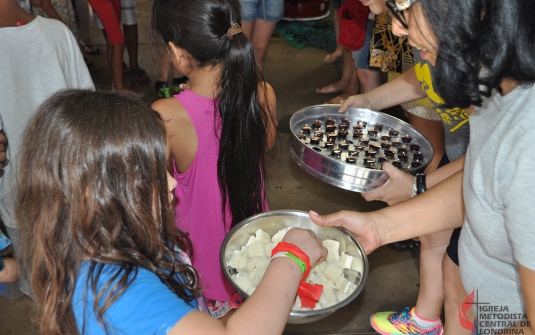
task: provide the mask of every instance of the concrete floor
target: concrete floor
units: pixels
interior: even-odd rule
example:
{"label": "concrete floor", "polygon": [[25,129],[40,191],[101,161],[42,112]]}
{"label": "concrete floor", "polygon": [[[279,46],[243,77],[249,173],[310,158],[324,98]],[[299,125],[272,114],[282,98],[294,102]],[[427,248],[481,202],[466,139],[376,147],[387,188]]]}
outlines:
{"label": "concrete floor", "polygon": [[[270,164],[268,171],[267,195],[271,210],[288,209],[307,210],[312,209],[321,213],[329,213],[344,209],[359,211],[369,211],[383,207],[382,203],[365,201],[360,194],[340,189],[325,183],[304,172],[290,157],[288,148],[290,132],[289,121],[292,114],[304,107],[322,103],[332,96],[315,95],[314,89],[338,80],[341,74],[341,63],[325,64],[323,59],[327,52],[323,50],[308,48],[298,50],[289,46],[284,40],[272,38],[265,65],[265,78],[273,87],[277,96],[277,118],[279,122],[278,143],[270,154]],[[325,319],[310,324],[298,325],[287,325],[284,335],[348,334],[376,334],[368,322],[370,314],[377,311],[394,310],[413,305],[417,297],[419,284],[418,257],[417,252],[398,252],[383,246],[369,256],[370,269],[367,282],[363,291],[353,302]],[[35,307],[31,299],[27,297],[17,300],[11,300],[0,297],[0,335],[33,335],[39,332],[32,322]],[[144,29],[147,20],[150,4],[148,0],[139,0],[137,5],[140,35],[140,65],[147,70],[151,78],[151,84],[137,84],[132,78],[125,76],[126,85],[130,84],[146,93],[144,100],[150,104],[156,97],[152,90],[156,76],[156,66],[149,56],[149,46]],[[101,89],[108,89],[111,81],[105,57],[105,44],[99,31],[92,26],[92,39],[99,44],[103,52],[96,55],[86,57],[95,63],[90,68],[96,86]],[[387,111],[399,117],[396,109]]]}

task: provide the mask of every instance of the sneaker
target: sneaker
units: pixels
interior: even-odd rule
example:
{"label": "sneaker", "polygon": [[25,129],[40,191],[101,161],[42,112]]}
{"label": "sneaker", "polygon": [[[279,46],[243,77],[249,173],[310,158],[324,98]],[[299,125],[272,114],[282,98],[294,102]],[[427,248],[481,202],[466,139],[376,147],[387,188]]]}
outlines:
{"label": "sneaker", "polygon": [[421,334],[436,335],[443,335],[443,327],[442,322],[431,328],[422,328],[411,319],[413,308],[411,309],[407,307],[399,312],[379,312],[371,315],[370,320],[372,327],[379,333],[383,335]]}
{"label": "sneaker", "polygon": [[167,83],[159,81],[156,81],[155,87],[155,91],[158,97],[161,98],[170,98],[172,95],[171,89]]}

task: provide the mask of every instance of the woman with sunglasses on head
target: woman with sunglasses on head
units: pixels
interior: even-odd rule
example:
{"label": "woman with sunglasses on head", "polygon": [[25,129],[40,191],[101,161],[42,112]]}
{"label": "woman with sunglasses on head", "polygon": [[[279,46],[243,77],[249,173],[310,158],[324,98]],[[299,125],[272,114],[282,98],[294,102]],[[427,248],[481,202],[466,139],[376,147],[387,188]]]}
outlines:
{"label": "woman with sunglasses on head", "polygon": [[[535,125],[535,64],[533,32],[535,28],[535,0],[516,0],[505,2],[495,2],[488,0],[422,0],[399,2],[397,8],[408,27],[400,31],[408,35],[410,44],[420,49],[422,58],[428,60],[437,58],[433,71],[435,88],[444,100],[446,106],[476,107],[470,117],[471,131],[464,172],[459,172],[419,196],[404,202],[370,213],[341,212],[322,217],[312,212],[311,217],[317,224],[344,226],[356,236],[369,252],[381,245],[394,241],[463,226],[459,242],[459,258],[460,274],[466,292],[477,292],[477,302],[484,303],[516,319],[516,322],[475,322],[465,319],[469,307],[480,319],[494,317],[493,312],[465,303],[458,314],[449,318],[463,318],[463,327],[480,334],[500,333],[533,334],[531,321],[535,319],[535,263],[532,256],[535,252],[535,228],[531,222],[535,214],[533,189],[535,173],[531,167],[532,159],[525,148],[535,141],[535,133],[531,130]],[[415,330],[392,327],[381,334],[418,334]],[[392,326],[397,323],[398,318],[390,318]],[[448,334],[448,322],[444,330]]]}
{"label": "woman with sunglasses on head", "polygon": [[[382,166],[389,175],[389,180],[382,186],[372,191],[364,193],[363,197],[368,201],[379,200],[392,204],[409,199],[417,193],[417,180],[421,182],[421,187],[430,188],[463,168],[464,164],[464,156],[469,140],[469,132],[468,113],[462,108],[449,108],[442,106],[444,102],[434,88],[432,70],[436,60],[436,54],[427,55],[428,60],[420,58],[421,51],[414,48],[415,65],[395,79],[368,93],[351,97],[341,110],[345,111],[349,106],[369,108],[379,110],[414,99],[426,97],[436,106],[433,112],[441,118],[440,130],[430,126],[426,119],[415,116],[409,119],[413,125],[429,138],[439,136],[445,141],[445,152],[436,154],[438,170],[432,166],[425,171],[428,176],[420,175],[416,178],[387,163]],[[443,276],[446,276],[449,295],[446,300],[446,315],[450,311],[456,315],[459,304],[452,304],[451,299],[456,296],[462,300],[467,296],[462,286],[458,266],[457,245],[460,229],[456,229],[420,236],[420,289],[414,308],[407,307],[398,312],[381,312],[373,314],[371,320],[373,327],[378,330],[392,327],[390,319],[397,320],[397,328],[417,329],[424,334],[439,334],[443,329],[440,317],[444,301]],[[392,29],[394,35],[402,36],[407,28],[403,11],[399,11],[395,1],[373,0],[367,3],[371,11],[378,13],[388,12],[392,17]],[[454,324],[457,319],[450,316],[449,327],[457,330],[451,334],[461,334],[463,330],[458,323]],[[444,275],[442,269],[443,261],[447,268]],[[409,239],[398,244],[405,244]],[[436,151],[436,143],[432,142]],[[413,123],[414,118],[419,122]]]}

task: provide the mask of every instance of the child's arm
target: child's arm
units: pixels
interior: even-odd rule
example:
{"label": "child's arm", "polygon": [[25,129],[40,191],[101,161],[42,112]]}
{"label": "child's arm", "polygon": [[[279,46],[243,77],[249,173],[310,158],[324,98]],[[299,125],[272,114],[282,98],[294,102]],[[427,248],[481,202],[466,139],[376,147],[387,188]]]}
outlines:
{"label": "child's arm", "polygon": [[[295,260],[284,257],[272,260],[258,288],[236,312],[230,316],[226,325],[206,314],[196,311],[190,312],[174,325],[168,335],[184,335],[193,334],[197,335],[208,334],[242,334],[246,335],[255,334],[261,335],[274,334],[282,334],[295,299],[298,286],[301,279],[301,271]],[[311,266],[327,256],[327,251],[312,231],[299,229],[290,229],[282,241],[294,244],[309,256]]]}
{"label": "child's arm", "polygon": [[275,142],[278,122],[276,118],[276,98],[275,93],[273,89],[268,83],[264,82],[259,85],[259,92],[260,102],[266,111],[270,119],[266,125],[267,139],[267,150],[270,150],[273,146]]}

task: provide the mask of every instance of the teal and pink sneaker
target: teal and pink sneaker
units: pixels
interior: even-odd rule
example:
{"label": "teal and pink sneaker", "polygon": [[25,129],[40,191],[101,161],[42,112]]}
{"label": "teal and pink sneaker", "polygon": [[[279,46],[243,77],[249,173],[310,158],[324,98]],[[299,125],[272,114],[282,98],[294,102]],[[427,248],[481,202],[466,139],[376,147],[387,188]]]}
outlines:
{"label": "teal and pink sneaker", "polygon": [[407,307],[399,312],[379,312],[371,315],[370,320],[372,327],[379,333],[383,335],[408,335],[415,334],[438,335],[443,335],[443,326],[441,322],[435,326],[430,328],[423,328],[411,319],[414,308]]}

